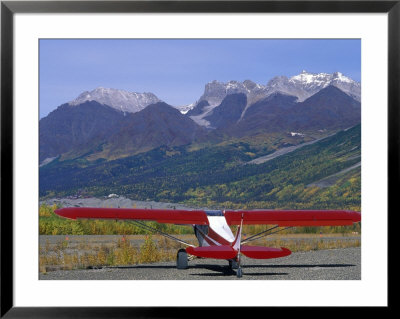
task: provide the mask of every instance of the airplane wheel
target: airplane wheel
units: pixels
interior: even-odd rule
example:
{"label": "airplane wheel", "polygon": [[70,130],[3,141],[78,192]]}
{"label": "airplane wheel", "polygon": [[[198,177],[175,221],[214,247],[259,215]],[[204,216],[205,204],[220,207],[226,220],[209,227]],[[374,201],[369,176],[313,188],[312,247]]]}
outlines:
{"label": "airplane wheel", "polygon": [[242,276],[242,270],[243,269],[239,268],[237,270],[237,278],[241,278]]}
{"label": "airplane wheel", "polygon": [[238,262],[234,260],[229,260],[229,265],[230,269],[238,269]]}
{"label": "airplane wheel", "polygon": [[177,254],[177,269],[187,269],[188,267],[188,257],[187,253],[185,249],[180,249]]}

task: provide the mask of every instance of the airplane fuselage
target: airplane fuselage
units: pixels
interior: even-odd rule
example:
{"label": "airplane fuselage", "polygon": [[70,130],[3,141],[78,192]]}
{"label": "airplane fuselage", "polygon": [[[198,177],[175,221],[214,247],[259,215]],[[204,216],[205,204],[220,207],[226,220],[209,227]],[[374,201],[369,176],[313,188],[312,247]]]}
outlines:
{"label": "airplane fuselage", "polygon": [[199,247],[215,246],[226,245],[230,245],[234,242],[235,238],[230,228],[222,211],[218,210],[211,211],[205,211],[210,225],[194,225],[194,231],[199,243]]}

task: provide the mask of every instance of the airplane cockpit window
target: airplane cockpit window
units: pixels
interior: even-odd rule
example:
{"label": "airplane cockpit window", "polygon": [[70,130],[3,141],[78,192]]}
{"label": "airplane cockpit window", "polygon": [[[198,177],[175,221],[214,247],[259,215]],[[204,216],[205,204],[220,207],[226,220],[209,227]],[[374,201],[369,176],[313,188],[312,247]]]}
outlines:
{"label": "airplane cockpit window", "polygon": [[224,216],[222,211],[220,210],[206,210],[205,212],[207,216]]}

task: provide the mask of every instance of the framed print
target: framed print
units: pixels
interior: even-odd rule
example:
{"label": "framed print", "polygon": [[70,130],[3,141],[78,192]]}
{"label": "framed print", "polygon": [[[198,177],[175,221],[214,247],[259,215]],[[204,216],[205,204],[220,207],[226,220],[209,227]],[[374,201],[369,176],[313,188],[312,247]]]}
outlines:
{"label": "framed print", "polygon": [[[388,281],[389,213],[397,207],[394,191],[398,185],[399,26],[400,4],[396,1],[22,1],[2,1],[1,6],[1,187],[1,317],[37,317],[72,316],[85,317],[180,316],[186,307],[273,306],[309,307],[314,306],[389,306]],[[270,247],[243,244],[278,230],[284,232]],[[173,245],[147,235],[148,230],[178,242]],[[154,244],[166,249],[156,253]],[[189,233],[178,229],[189,225]],[[293,225],[300,231],[290,232]],[[218,259],[215,264],[207,258]]]}

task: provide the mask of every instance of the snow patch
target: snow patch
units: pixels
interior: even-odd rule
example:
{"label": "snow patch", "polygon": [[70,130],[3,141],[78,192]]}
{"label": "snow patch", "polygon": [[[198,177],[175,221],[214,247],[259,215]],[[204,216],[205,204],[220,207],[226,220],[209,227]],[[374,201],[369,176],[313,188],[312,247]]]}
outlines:
{"label": "snow patch", "polygon": [[304,137],[305,135],[306,134],[295,132],[290,132],[290,135],[293,137],[297,136]]}
{"label": "snow patch", "polygon": [[98,87],[90,92],[86,91],[82,93],[75,99],[69,102],[70,105],[75,106],[83,103],[89,101],[95,101],[101,104],[109,106],[123,112],[134,113],[139,111],[143,109],[147,106],[161,101],[152,93],[145,93],[129,92],[127,91],[109,88]]}

